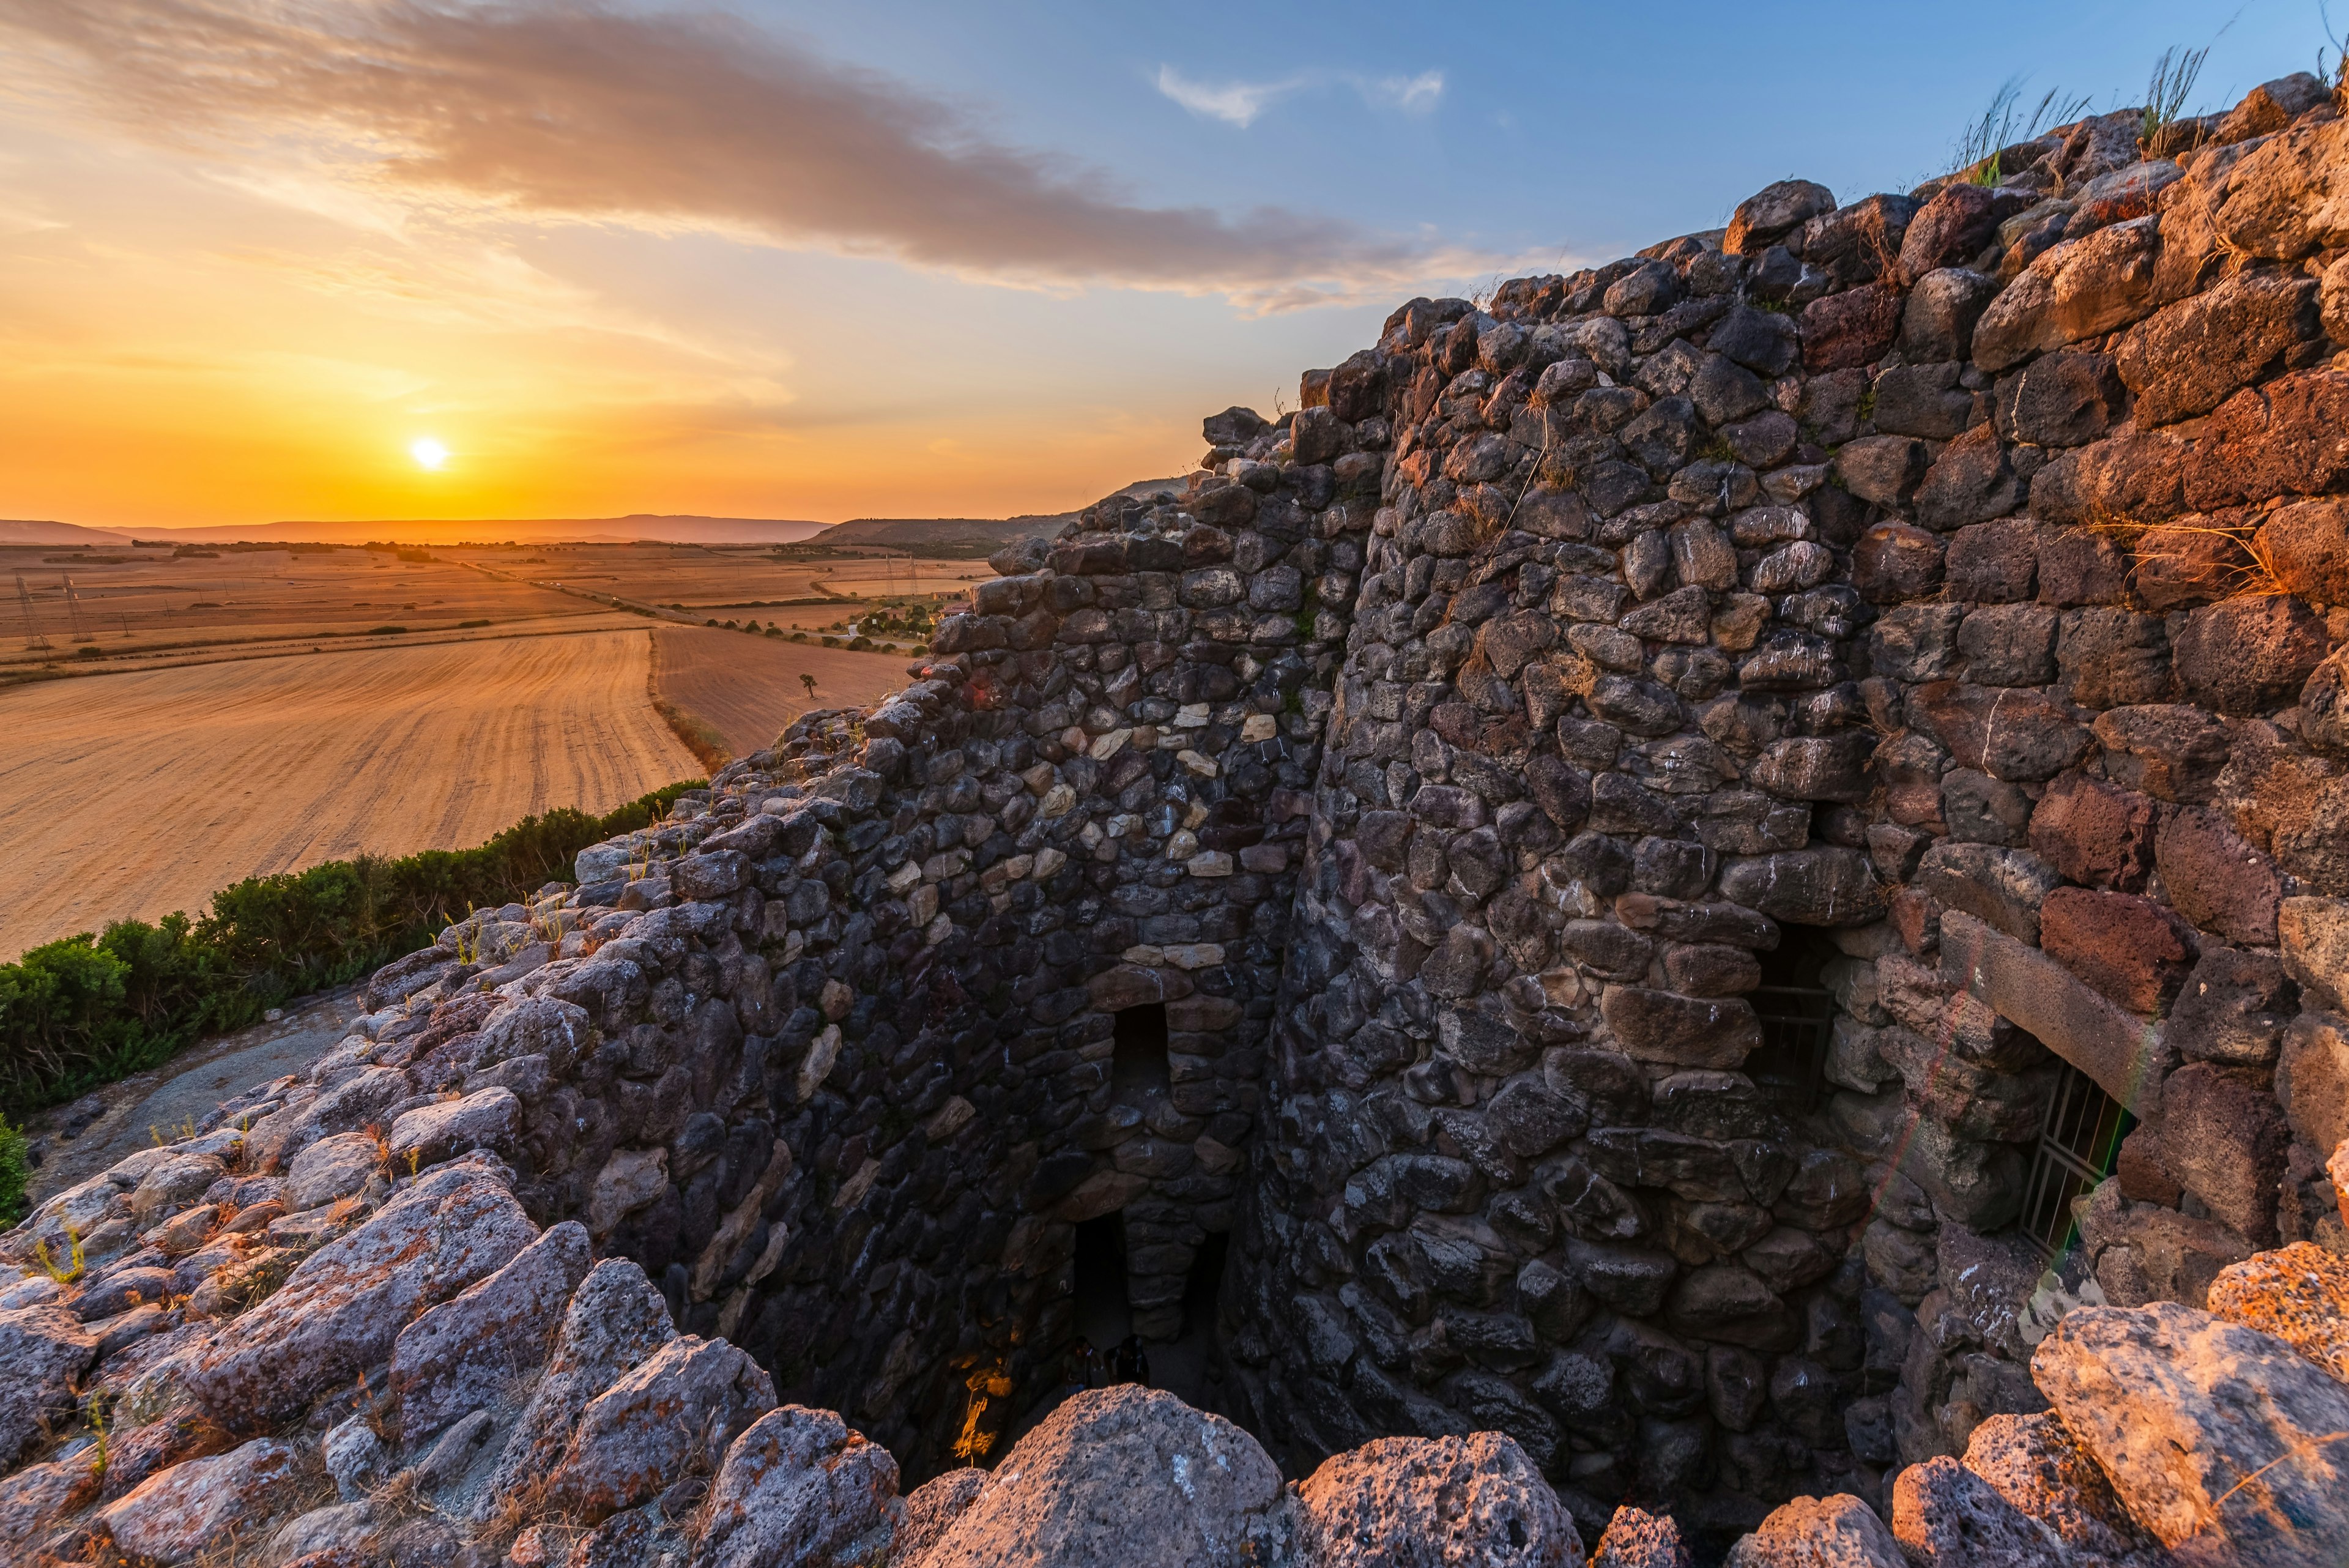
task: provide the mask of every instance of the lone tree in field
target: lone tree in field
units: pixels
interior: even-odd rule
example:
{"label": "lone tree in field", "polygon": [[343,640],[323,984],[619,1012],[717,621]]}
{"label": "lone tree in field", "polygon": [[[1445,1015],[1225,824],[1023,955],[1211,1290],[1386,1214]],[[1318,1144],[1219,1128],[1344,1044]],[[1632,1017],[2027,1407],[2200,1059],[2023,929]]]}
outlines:
{"label": "lone tree in field", "polygon": [[805,689],[808,696],[812,699],[815,691],[816,682],[813,677],[802,672],[798,678]]}

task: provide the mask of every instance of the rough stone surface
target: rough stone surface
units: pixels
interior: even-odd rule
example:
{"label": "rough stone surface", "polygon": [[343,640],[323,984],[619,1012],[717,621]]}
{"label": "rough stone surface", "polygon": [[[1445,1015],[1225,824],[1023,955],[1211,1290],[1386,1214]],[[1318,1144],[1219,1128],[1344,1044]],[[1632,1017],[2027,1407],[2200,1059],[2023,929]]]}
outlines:
{"label": "rough stone surface", "polygon": [[1876,1513],[1854,1496],[1838,1495],[1824,1498],[1800,1497],[1775,1511],[1754,1533],[1738,1540],[1726,1559],[1727,1568],[1905,1568],[1906,1560],[1895,1537]]}
{"label": "rough stone surface", "polygon": [[2275,1338],[2172,1303],[2127,1310],[2085,1306],[2066,1315],[2033,1357],[2033,1377],[2066,1426],[2104,1471],[2131,1515],[2168,1547],[2206,1533],[2247,1563],[2282,1564],[2335,1561],[2349,1552],[2349,1469],[2338,1445],[2319,1440],[2349,1428],[2349,1391]]}
{"label": "rough stone surface", "polygon": [[896,1519],[905,1509],[896,1500],[897,1467],[889,1453],[846,1428],[836,1414],[788,1406],[766,1413],[734,1439],[710,1489],[706,1524],[691,1562],[698,1568],[755,1568],[788,1563],[799,1568],[856,1568],[891,1554]]}
{"label": "rough stone surface", "polygon": [[1168,1394],[1130,1385],[1074,1395],[1019,1442],[991,1472],[989,1480],[921,1561],[925,1568],[1042,1568],[1044,1564],[1168,1565],[1267,1560],[1285,1542],[1279,1473],[1252,1438],[1220,1418],[1190,1409]]}

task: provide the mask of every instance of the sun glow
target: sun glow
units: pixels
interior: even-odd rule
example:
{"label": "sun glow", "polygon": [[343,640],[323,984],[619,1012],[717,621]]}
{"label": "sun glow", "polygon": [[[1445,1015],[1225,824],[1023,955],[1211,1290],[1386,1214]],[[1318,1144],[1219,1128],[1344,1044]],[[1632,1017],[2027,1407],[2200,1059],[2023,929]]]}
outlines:
{"label": "sun glow", "polygon": [[424,469],[437,471],[442,468],[449,455],[448,450],[440,441],[428,437],[418,440],[411,445],[410,452],[416,462]]}

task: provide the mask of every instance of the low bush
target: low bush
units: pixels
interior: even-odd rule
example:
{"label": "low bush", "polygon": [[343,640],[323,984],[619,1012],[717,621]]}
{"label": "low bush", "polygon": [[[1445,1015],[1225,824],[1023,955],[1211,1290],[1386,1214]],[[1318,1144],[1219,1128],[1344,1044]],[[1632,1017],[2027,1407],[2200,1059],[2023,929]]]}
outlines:
{"label": "low bush", "polygon": [[[196,919],[177,912],[156,922],[125,920],[34,948],[0,970],[0,1106],[17,1111],[57,1103],[98,1084],[159,1064],[196,1038],[247,1025],[287,998],[347,981],[431,941],[441,928],[473,907],[494,907],[524,898],[550,880],[570,878],[578,850],[660,819],[680,792],[701,785],[698,780],[668,785],[600,817],[566,807],[524,820],[473,849],[328,862],[303,871],[247,879],[215,893],[210,911]],[[0,1135],[0,1199],[5,1199],[5,1139]]]}

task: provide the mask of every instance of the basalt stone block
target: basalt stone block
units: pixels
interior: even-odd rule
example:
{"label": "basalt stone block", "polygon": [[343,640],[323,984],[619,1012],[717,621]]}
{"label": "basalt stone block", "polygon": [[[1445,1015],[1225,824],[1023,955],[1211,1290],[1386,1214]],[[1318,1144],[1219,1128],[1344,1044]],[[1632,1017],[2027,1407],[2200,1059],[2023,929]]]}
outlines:
{"label": "basalt stone block", "polygon": [[2202,807],[2181,806],[2166,814],[2155,840],[2156,865],[2171,905],[2200,929],[2237,944],[2271,947],[2277,940],[2277,922],[2282,890],[2277,869],[2268,857],[2240,836],[2218,813]]}
{"label": "basalt stone block", "polygon": [[2000,290],[1997,279],[1960,267],[1951,266],[1930,271],[1916,281],[1904,306],[1896,344],[1904,354],[1920,362],[1967,358],[1979,319]]}
{"label": "basalt stone block", "polygon": [[2314,278],[2276,271],[2238,273],[2146,318],[2121,337],[2114,357],[2120,378],[2136,395],[2134,417],[2141,428],[2165,425],[2213,410],[2294,346],[2318,335],[2318,286]]}
{"label": "basalt stone block", "polygon": [[1964,604],[2007,604],[2033,599],[2036,591],[2038,525],[2028,521],[1992,521],[1959,529],[1947,539],[1945,569],[1950,597]]}
{"label": "basalt stone block", "polygon": [[2272,565],[2277,584],[2286,591],[2320,605],[2349,604],[2349,505],[2338,500],[2327,499],[2292,504],[2268,514],[2257,538]]}
{"label": "basalt stone block", "polygon": [[2241,1072],[2208,1062],[2193,1062],[2172,1073],[2163,1086],[2160,1144],[2163,1167],[2219,1220],[2255,1245],[2272,1246],[2276,1241],[2275,1215],[2290,1133],[2274,1095]]}
{"label": "basalt stone block", "polygon": [[2189,515],[2173,525],[2147,529],[2134,541],[2135,567],[2133,584],[2137,601],[2147,610],[2164,612],[2226,599],[2258,579],[2259,569],[2243,545],[2220,530],[2226,520]]}
{"label": "basalt stone block", "polygon": [[1720,883],[1723,898],[1786,923],[1823,926],[1864,926],[1884,917],[1887,893],[1864,851],[1840,846],[1817,846],[1777,854],[1733,859],[1723,869]]}
{"label": "basalt stone block", "polygon": [[2031,817],[2029,843],[2032,849],[2075,883],[2134,893],[2142,891],[2152,870],[2157,807],[2147,795],[2072,772],[2051,782]]}
{"label": "basalt stone block", "polygon": [[2102,438],[2119,421],[2127,397],[2110,356],[2069,349],[2045,355],[1997,383],[1994,416],[2000,433],[2011,440],[2044,447],[2064,448],[2086,445]]}
{"label": "basalt stone block", "polygon": [[2170,649],[2162,618],[2114,608],[2090,607],[2064,612],[2056,655],[2062,676],[2057,694],[2078,706],[2100,709],[2159,702],[2169,694],[2171,680]]}
{"label": "basalt stone block", "polygon": [[1565,1247],[1568,1269],[1586,1291],[1609,1309],[1633,1318],[1655,1317],[1679,1267],[1669,1255],[1642,1249],[1568,1240]]}
{"label": "basalt stone block", "polygon": [[2171,910],[2158,901],[2128,894],[2061,886],[2047,894],[2041,911],[2041,944],[2046,952],[2107,997],[2138,1014],[2159,1014],[2183,986],[2199,950],[2193,930]]}
{"label": "basalt stone block", "polygon": [[1872,789],[1868,765],[1877,741],[1871,732],[1851,732],[1837,735],[1792,738],[1773,743],[1749,774],[1751,784],[1786,799],[1856,803],[1866,800]]}
{"label": "basalt stone block", "polygon": [[1973,394],[1959,386],[1962,365],[1948,361],[1918,363],[1885,369],[1874,381],[1873,420],[1879,432],[1948,441],[1965,431],[1973,404]]}
{"label": "basalt stone block", "polygon": [[2021,788],[1970,769],[1953,769],[1941,781],[1942,816],[1951,838],[1965,842],[2008,846],[2023,845],[2031,818],[2033,803]]}
{"label": "basalt stone block", "polygon": [[2288,706],[2332,649],[2325,622],[2302,599],[2286,593],[2225,600],[2189,612],[2177,640],[2177,668],[2180,682],[2195,701],[2227,714],[2250,714]]}
{"label": "basalt stone block", "polygon": [[2127,326],[2148,313],[2157,302],[2154,275],[2159,251],[2158,219],[2146,216],[2055,246],[2031,263],[1986,310],[1976,328],[1973,357],[1983,369],[1996,372],[2033,355]]}
{"label": "basalt stone block", "polygon": [[2200,436],[2182,459],[2183,503],[2187,508],[2207,512],[2288,493],[2318,494],[2339,489],[2349,477],[2349,372],[2329,369],[2292,372],[2259,387],[2240,390],[2210,414]]}
{"label": "basalt stone block", "polygon": [[2161,1082],[2175,1056],[2160,1033],[2076,978],[2053,959],[1966,912],[1953,909],[1940,922],[1941,975],[2083,1071],[2118,1103],[2143,1119],[2158,1109]]}
{"label": "basalt stone block", "polygon": [[1785,1351],[1799,1343],[1797,1324],[1783,1299],[1753,1272],[1735,1264],[1715,1263],[1693,1269],[1677,1280],[1665,1304],[1665,1322],[1673,1331],[1689,1337],[1764,1351]]}
{"label": "basalt stone block", "polygon": [[2315,1149],[2337,1149],[2349,1136],[2349,1020],[2335,1012],[2305,1012],[2292,1022],[2283,1039],[2274,1080],[2276,1097],[2285,1109],[2292,1131],[2304,1143]]}
{"label": "basalt stone block", "polygon": [[1986,688],[1940,680],[1917,689],[1907,707],[1913,725],[1921,719],[1930,732],[1961,763],[2009,782],[2028,783],[2050,778],[2082,761],[2093,745],[2088,732],[2072,719],[2067,710],[2035,691]]}
{"label": "basalt stone block", "polygon": [[1868,646],[1871,668],[1878,675],[1912,683],[1945,679],[1957,672],[1962,624],[1967,614],[1961,605],[1930,601],[1903,603],[1887,611],[1868,630]]}
{"label": "basalt stone block", "polygon": [[1893,507],[1908,504],[1930,468],[1930,453],[1924,443],[1910,437],[1893,435],[1871,435],[1845,442],[1837,452],[1830,472],[1851,494],[1879,506]]}
{"label": "basalt stone block", "polygon": [[1961,181],[1945,185],[1915,212],[1908,223],[1899,247],[1898,271],[1901,282],[1912,286],[1933,270],[1957,265],[1981,253],[1992,238],[2002,217],[2001,196],[1991,188]]}
{"label": "basalt stone block", "polygon": [[1890,604],[1930,596],[1943,579],[1943,542],[1932,534],[1907,524],[1888,521],[1877,524],[1862,534],[1853,556],[1853,585],[1872,603]]}
{"label": "basalt stone block", "polygon": [[2231,753],[2228,726],[2202,709],[2188,704],[2150,704],[2113,709],[2095,719],[2095,740],[2105,748],[2104,770],[2115,781],[2168,802],[2192,803],[2209,800]]}
{"label": "basalt stone block", "polygon": [[1836,203],[1830,190],[1809,181],[1789,180],[1774,182],[1738,204],[1723,236],[1723,248],[1732,254],[1757,255],[1772,244],[1795,232],[1813,218],[1834,210]]}
{"label": "basalt stone block", "polygon": [[2040,936],[2041,907],[2060,879],[2054,868],[2028,852],[1985,844],[1944,842],[1928,850],[1919,868],[1916,883],[1949,909],[1966,911],[2027,942],[2037,943]]}
{"label": "basalt stone block", "polygon": [[1804,308],[1800,320],[1804,367],[1814,373],[1870,364],[1881,358],[1891,348],[1901,323],[1903,297],[1899,288],[1889,284],[1871,283],[1814,301]]}
{"label": "basalt stone block", "polygon": [[1993,428],[1985,422],[1952,440],[1933,462],[1915,495],[1917,519],[1927,527],[1945,531],[2007,515],[2019,507],[2026,493],[2025,483],[2017,475]]}
{"label": "basalt stone block", "polygon": [[1601,993],[1601,1019],[1626,1052],[1640,1060],[1697,1067],[1734,1068],[1761,1043],[1760,1023],[1750,1003],[1736,998],[1697,999],[1640,987],[1610,985]]}
{"label": "basalt stone block", "polygon": [[2061,606],[2121,603],[2127,597],[2129,566],[2127,556],[2111,536],[2083,528],[2057,527],[2043,530],[2038,543],[2037,595],[2042,603]]}
{"label": "basalt stone block", "polygon": [[2059,623],[2057,612],[2043,604],[2014,603],[1987,606],[1966,612],[1956,640],[1959,650],[1964,657],[1967,679],[1977,685],[2001,687],[2044,685],[2055,678]]}
{"label": "basalt stone block", "polygon": [[2182,1058],[2257,1067],[2275,1061],[2286,1029],[2292,1023],[2296,990],[2274,955],[2208,943],[2172,1006],[2166,1033]]}
{"label": "basalt stone block", "polygon": [[2282,961],[2288,975],[2313,999],[2336,1009],[2349,1010],[2349,899],[2301,895],[2283,901],[2279,919]]}

